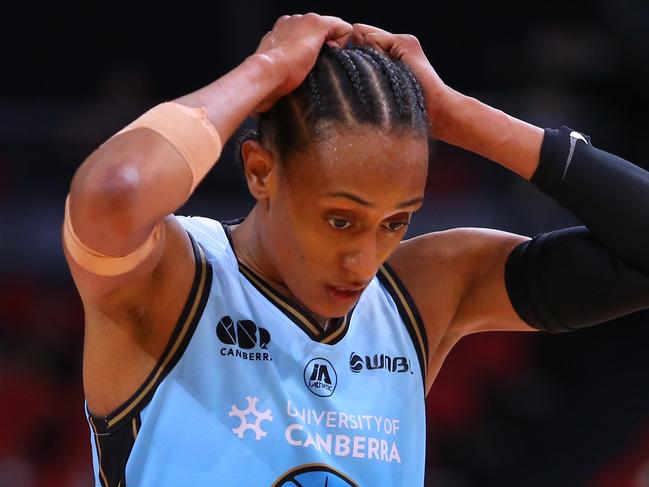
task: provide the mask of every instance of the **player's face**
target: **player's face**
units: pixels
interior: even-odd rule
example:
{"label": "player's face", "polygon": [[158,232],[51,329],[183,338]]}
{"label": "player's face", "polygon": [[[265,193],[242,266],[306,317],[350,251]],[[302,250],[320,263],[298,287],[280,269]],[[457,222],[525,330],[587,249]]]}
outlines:
{"label": "player's face", "polygon": [[342,316],[352,308],[381,265],[395,249],[404,236],[411,216],[422,205],[428,165],[428,148],[426,139],[408,134],[383,133],[372,129],[363,129],[358,131],[334,134],[326,140],[313,145],[308,151],[294,157],[280,180],[277,193],[271,203],[269,216],[271,225],[268,237],[272,246],[274,265],[282,280],[297,300],[313,313],[323,317]]}

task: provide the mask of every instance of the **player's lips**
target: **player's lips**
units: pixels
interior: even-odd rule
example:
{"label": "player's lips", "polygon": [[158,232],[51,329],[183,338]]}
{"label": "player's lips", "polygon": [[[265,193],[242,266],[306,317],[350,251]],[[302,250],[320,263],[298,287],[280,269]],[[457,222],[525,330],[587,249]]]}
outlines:
{"label": "player's lips", "polygon": [[347,304],[356,301],[360,296],[366,286],[336,286],[327,284],[325,286],[326,290],[332,301],[341,303],[342,304]]}

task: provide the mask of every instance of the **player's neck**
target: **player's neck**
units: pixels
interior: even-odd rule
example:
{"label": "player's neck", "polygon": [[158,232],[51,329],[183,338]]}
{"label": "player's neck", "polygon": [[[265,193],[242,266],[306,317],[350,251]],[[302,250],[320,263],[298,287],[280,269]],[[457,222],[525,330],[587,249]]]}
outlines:
{"label": "player's neck", "polygon": [[[264,246],[258,231],[256,231],[256,211],[253,209],[246,219],[238,225],[232,226],[231,234],[235,253],[239,261],[263,278],[271,286],[282,295],[291,299],[301,304],[289,289],[279,278],[273,277],[279,274],[274,272],[274,268],[266,255]],[[309,313],[324,333],[332,326],[332,319]]]}
{"label": "player's neck", "polygon": [[234,251],[238,260],[259,275],[281,293],[290,297],[290,291],[281,281],[279,274],[268,257],[261,234],[258,228],[260,224],[257,220],[257,213],[255,207],[244,220],[244,221],[237,225],[231,227],[231,235],[234,247]]}

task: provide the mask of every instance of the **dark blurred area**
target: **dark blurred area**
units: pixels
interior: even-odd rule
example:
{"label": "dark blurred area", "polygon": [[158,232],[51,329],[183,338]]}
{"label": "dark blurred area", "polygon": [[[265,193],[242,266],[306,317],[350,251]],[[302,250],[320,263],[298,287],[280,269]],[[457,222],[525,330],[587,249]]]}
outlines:
{"label": "dark blurred area", "polygon": [[[102,142],[153,105],[192,91],[224,74],[249,55],[280,14],[313,11],[416,35],[440,76],[453,88],[541,127],[568,126],[590,135],[595,145],[648,168],[649,90],[649,3],[642,1],[541,2],[524,4],[457,1],[432,4],[423,11],[420,3],[303,2],[238,0],[206,3],[85,4],[72,8],[58,3],[43,7],[32,4],[16,5],[16,13],[3,17],[0,122],[0,486],[90,486],[92,481],[90,434],[84,416],[81,366],[84,312],[62,254],[60,236],[64,199],[76,167]],[[491,486],[538,486],[649,487],[649,312],[642,312],[579,332],[553,336],[537,333],[484,333],[465,338],[451,353],[427,399],[428,411],[427,485],[446,487]],[[527,235],[578,224],[572,216],[525,181],[490,161],[439,142],[431,166],[426,204],[416,216],[409,235],[461,226],[489,227]],[[179,214],[202,215],[218,219],[245,215],[253,203],[233,162],[231,141],[216,167]]]}

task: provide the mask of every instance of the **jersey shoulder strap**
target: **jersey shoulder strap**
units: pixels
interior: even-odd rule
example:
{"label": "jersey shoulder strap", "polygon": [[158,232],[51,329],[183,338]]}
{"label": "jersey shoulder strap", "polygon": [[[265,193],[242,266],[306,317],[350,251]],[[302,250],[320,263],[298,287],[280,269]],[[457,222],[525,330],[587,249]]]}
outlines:
{"label": "jersey shoulder strap", "polygon": [[183,216],[175,215],[176,219],[183,227],[200,245],[205,251],[208,257],[215,257],[219,264],[237,269],[237,261],[223,226],[219,221],[205,217],[193,216]]}

